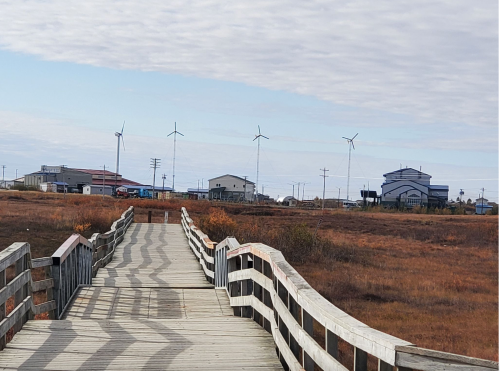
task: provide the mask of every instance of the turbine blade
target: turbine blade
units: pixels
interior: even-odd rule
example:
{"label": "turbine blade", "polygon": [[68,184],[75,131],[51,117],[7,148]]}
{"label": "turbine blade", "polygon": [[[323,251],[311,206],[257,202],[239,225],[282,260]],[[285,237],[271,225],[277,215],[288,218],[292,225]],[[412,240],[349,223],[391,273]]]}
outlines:
{"label": "turbine blade", "polygon": [[124,121],[120,135],[121,134],[122,136],[123,133],[125,122],[126,121]]}
{"label": "turbine blade", "polygon": [[353,148],[354,150],[355,148],[353,142],[351,140],[351,144]]}
{"label": "turbine blade", "polygon": [[345,137],[341,137],[349,141],[350,139]]}
{"label": "turbine blade", "polygon": [[183,136],[185,135],[179,132],[176,133],[179,134],[182,136]]}
{"label": "turbine blade", "polygon": [[263,137],[267,139],[270,139],[268,137],[261,135]]}
{"label": "turbine blade", "polygon": [[255,141],[257,139],[258,139],[259,136],[254,136],[256,137],[252,140]]}
{"label": "turbine blade", "polygon": [[166,136],[168,137],[173,134],[176,133],[174,132],[176,131],[172,132]]}
{"label": "turbine blade", "polygon": [[122,134],[121,139],[124,152],[125,151],[124,138]]}
{"label": "turbine blade", "polygon": [[260,125],[258,125],[258,126],[259,136],[261,132],[260,129]]}
{"label": "turbine blade", "polygon": [[357,137],[359,133],[358,133],[350,140],[353,140]]}

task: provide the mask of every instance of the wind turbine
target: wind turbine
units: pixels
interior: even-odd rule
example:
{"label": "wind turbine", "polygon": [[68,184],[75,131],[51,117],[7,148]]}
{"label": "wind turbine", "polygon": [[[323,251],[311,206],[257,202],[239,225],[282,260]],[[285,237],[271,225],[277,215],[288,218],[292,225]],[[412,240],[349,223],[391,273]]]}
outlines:
{"label": "wind turbine", "polygon": [[256,188],[256,196],[258,202],[258,187],[259,169],[259,165],[260,147],[260,138],[262,137],[266,139],[270,139],[269,138],[261,134],[260,127],[260,125],[258,125],[259,134],[257,135],[255,135],[255,137],[253,140],[253,141],[258,140],[258,145],[257,164],[257,171]]}
{"label": "wind turbine", "polygon": [[168,135],[166,136],[168,137],[173,134],[174,136],[174,145],[173,164],[173,173],[172,177],[173,181],[172,186],[172,191],[176,190],[175,189],[175,167],[176,149],[176,135],[179,134],[182,136],[184,136],[184,135],[176,130],[176,121],[174,124],[174,131]]}
{"label": "wind turbine", "polygon": [[120,140],[122,141],[123,149],[125,150],[124,142],[123,137],[123,133],[125,121],[124,121],[121,132],[115,132],[115,136],[118,138],[117,145],[117,158],[116,163],[115,182],[115,190],[117,186],[117,176],[119,172],[119,164],[120,144]]}
{"label": "wind turbine", "polygon": [[353,142],[353,141],[357,136],[360,133],[358,133],[353,137],[351,138],[341,137],[347,140],[349,147],[349,152],[348,169],[348,173],[347,186],[346,197],[348,201],[349,199],[349,188],[350,174],[350,170],[351,152],[351,146],[354,150],[355,148]]}

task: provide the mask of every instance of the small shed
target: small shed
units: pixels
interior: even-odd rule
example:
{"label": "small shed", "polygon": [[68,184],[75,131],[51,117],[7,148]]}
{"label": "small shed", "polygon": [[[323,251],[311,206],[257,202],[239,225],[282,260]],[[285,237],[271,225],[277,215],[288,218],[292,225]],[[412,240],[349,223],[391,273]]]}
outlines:
{"label": "small shed", "polygon": [[478,198],[480,199],[476,199],[475,208],[476,206],[476,214],[482,215],[486,214],[488,210],[492,210],[493,208],[493,206],[488,204],[488,200],[484,198]]}
{"label": "small shed", "polygon": [[[83,188],[83,194],[92,195],[102,195],[103,193],[103,186],[101,185],[85,185]],[[106,195],[111,196],[113,192],[113,187],[109,186],[104,186],[104,195]]]}
{"label": "small shed", "polygon": [[281,197],[277,199],[277,203],[279,203],[283,205],[284,206],[294,207],[297,206],[297,202],[298,200],[292,196],[288,196],[284,197]]}

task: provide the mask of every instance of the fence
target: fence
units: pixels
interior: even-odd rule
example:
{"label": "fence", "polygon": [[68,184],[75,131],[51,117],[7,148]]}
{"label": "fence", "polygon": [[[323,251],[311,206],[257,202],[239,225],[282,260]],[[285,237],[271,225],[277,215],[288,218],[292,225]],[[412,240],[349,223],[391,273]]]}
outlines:
{"label": "fence", "polygon": [[181,208],[181,223],[187,238],[190,247],[196,257],[199,261],[208,282],[215,284],[214,276],[215,264],[215,243],[210,240],[207,235],[203,233],[197,228],[184,207]]}
{"label": "fence", "polygon": [[[281,252],[263,244],[255,243],[240,245],[235,238],[229,237],[216,245],[214,264],[209,270],[204,266],[205,274],[216,287],[225,287],[235,315],[251,318],[273,335],[278,354],[285,370],[349,370],[339,361],[339,339],[349,344],[353,352],[352,370],[363,371],[368,369],[368,358],[376,358],[378,371],[389,371],[396,367],[401,371],[421,370],[426,371],[448,370],[455,371],[473,370],[478,371],[490,371],[499,367],[497,362],[420,348],[408,342],[371,328],[340,310],[324,298],[307,283],[284,258]],[[195,226],[184,207],[182,213],[182,224],[192,250],[202,263],[204,250],[213,251],[214,243]]]}
{"label": "fence", "polygon": [[[99,267],[105,266],[112,258],[115,248],[123,239],[124,234],[134,219],[134,210],[131,206],[112,226],[110,231],[103,234],[95,234],[88,240],[77,234],[73,234],[61,245],[51,257],[31,259],[31,252],[29,243],[14,243],[6,249],[0,252],[0,350],[6,346],[8,330],[13,329],[13,335],[21,329],[24,323],[38,314],[48,313],[50,319],[60,319],[74,296],[80,287],[90,285]],[[31,270],[37,268],[45,268],[45,279],[33,282]],[[34,306],[33,292],[46,291],[46,302]],[[10,297],[14,297],[14,309],[7,315],[7,303]],[[15,275],[11,281],[7,284],[7,277],[8,273]]]}

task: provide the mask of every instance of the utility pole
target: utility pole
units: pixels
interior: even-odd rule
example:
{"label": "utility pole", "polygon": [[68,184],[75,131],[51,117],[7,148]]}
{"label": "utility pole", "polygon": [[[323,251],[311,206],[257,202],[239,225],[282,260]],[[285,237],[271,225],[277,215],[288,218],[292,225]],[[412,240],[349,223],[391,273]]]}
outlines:
{"label": "utility pole", "polygon": [[297,185],[298,185],[297,200],[301,199],[300,198],[300,184],[302,183],[298,182]]}
{"label": "utility pole", "polygon": [[150,164],[153,169],[154,169],[153,182],[152,198],[154,199],[155,189],[155,183],[156,169],[160,167],[160,163],[161,159],[157,158],[151,158],[151,162]]}
{"label": "utility pole", "polygon": [[463,189],[460,189],[460,208],[462,208],[462,199],[463,193],[464,195]]}
{"label": "utility pole", "polygon": [[247,176],[244,176],[245,181],[244,188],[244,201],[246,202],[247,186]]}
{"label": "utility pole", "polygon": [[292,185],[292,197],[295,197],[294,189],[295,185],[294,183],[296,182],[293,183],[289,183],[287,184]]}
{"label": "utility pole", "polygon": [[165,194],[164,185],[166,177],[166,174],[163,174],[162,177],[163,182],[162,187],[162,199],[164,202],[165,198]]}
{"label": "utility pole", "polygon": [[310,184],[311,183],[303,182],[302,185],[303,185],[302,200],[303,201],[304,201],[304,197],[305,187],[306,184]]}
{"label": "utility pole", "polygon": [[64,176],[64,168],[68,165],[61,165],[61,169],[63,185],[63,198],[67,197],[66,196],[66,186]]}
{"label": "utility pole", "polygon": [[338,192],[339,190],[338,195],[338,205],[337,205],[339,209],[340,207],[340,193],[341,187],[335,187],[338,188]]}
{"label": "utility pole", "polygon": [[481,214],[483,214],[484,202],[484,187],[482,188],[481,203]]}
{"label": "utility pole", "polygon": [[323,175],[319,175],[322,176],[324,179],[323,196],[322,209],[324,210],[325,201],[325,197],[326,181],[326,177],[329,177],[326,174],[327,170],[328,172],[329,170],[325,168],[319,170],[322,171],[323,171]]}
{"label": "utility pole", "polygon": [[103,186],[102,195],[104,201],[105,191],[105,177],[106,165],[103,165]]}
{"label": "utility pole", "polygon": [[16,180],[18,177],[18,169],[16,169]]}
{"label": "utility pole", "polygon": [[4,181],[4,173],[6,166],[7,165],[2,165],[2,181],[4,184],[5,179]]}

